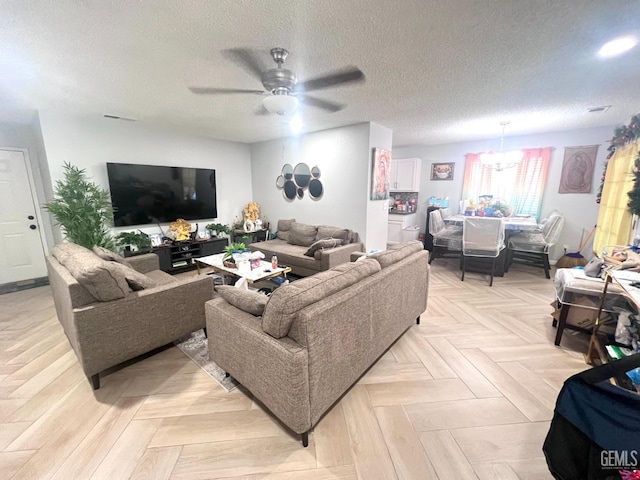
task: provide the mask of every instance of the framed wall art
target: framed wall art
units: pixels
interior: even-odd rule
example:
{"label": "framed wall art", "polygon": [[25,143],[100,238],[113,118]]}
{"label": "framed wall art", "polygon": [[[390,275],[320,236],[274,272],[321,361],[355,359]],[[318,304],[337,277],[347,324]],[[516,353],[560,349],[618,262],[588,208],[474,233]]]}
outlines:
{"label": "framed wall art", "polygon": [[598,144],[593,146],[565,147],[561,178],[559,188],[559,193],[563,194],[572,193],[589,193],[591,192],[595,161],[598,149]]}
{"label": "framed wall art", "polygon": [[370,200],[385,200],[389,198],[391,157],[391,152],[380,148],[374,148],[373,151]]}
{"label": "framed wall art", "polygon": [[454,172],[455,162],[450,162],[446,163],[431,163],[431,180],[454,180]]}

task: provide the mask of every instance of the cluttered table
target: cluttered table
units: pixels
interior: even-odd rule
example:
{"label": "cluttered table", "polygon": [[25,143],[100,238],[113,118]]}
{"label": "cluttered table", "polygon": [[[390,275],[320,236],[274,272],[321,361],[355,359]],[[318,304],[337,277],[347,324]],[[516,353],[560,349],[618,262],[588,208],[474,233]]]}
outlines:
{"label": "cluttered table", "polygon": [[[529,216],[522,216],[514,215],[516,216],[505,217],[505,230],[518,230],[527,231],[539,229],[540,227],[537,223],[535,217]],[[444,219],[445,223],[454,225],[463,226],[465,215],[461,214],[457,214]]]}

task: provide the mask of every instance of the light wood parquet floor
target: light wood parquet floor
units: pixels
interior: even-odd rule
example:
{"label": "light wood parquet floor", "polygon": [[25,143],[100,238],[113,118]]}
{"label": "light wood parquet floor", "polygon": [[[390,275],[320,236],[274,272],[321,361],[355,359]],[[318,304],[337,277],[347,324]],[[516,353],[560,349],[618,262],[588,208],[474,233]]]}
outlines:
{"label": "light wood parquet floor", "polygon": [[0,296],[0,479],[268,479],[342,480],[353,479],[551,479],[541,450],[559,389],[567,377],[586,368],[582,354],[587,342],[575,335],[565,334],[562,347],[554,347],[549,305],[554,295],[552,280],[546,280],[541,270],[516,265],[490,288],[486,276],[470,273],[462,283],[454,260],[438,259],[432,264],[428,307],[419,326],[413,326],[315,427],[307,449],[242,388],[228,394],[174,346],[102,378],[102,389],[92,391],[57,320],[49,286]]}

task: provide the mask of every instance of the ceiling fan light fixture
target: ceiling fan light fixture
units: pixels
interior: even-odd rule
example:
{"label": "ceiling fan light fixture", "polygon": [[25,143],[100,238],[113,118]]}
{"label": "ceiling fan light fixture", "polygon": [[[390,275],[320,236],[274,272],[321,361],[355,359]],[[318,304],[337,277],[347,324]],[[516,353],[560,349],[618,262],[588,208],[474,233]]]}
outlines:
{"label": "ceiling fan light fixture", "polygon": [[299,100],[295,96],[289,95],[273,95],[263,98],[263,104],[264,108],[271,113],[274,113],[280,115],[287,115],[292,113],[298,108]]}

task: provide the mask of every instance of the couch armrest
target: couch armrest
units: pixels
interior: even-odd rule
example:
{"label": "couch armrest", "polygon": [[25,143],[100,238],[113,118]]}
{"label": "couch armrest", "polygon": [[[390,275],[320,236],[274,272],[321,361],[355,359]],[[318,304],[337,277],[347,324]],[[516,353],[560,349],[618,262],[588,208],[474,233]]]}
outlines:
{"label": "couch armrest", "polygon": [[159,270],[159,256],[154,253],[145,254],[129,257],[128,256],[127,261],[131,264],[133,268],[139,272],[144,274],[154,270]]}
{"label": "couch armrest", "polygon": [[358,242],[329,249],[325,249],[320,251],[321,270],[324,271],[343,263],[347,263],[351,261],[351,252],[358,252],[363,250],[363,245]]}
{"label": "couch armrest", "polygon": [[108,302],[98,302],[86,307],[74,310],[73,320],[77,339],[77,354],[84,371],[89,376],[136,356],[167,344],[189,333],[205,326],[204,303],[213,297],[213,277],[201,276],[174,283],[163,285],[131,294],[125,298]]}
{"label": "couch armrest", "polygon": [[238,309],[221,298],[217,298],[206,303],[209,357],[247,388],[279,418],[296,433],[306,432],[310,427],[310,410],[307,350],[290,338],[275,339],[262,330],[261,319]]}

